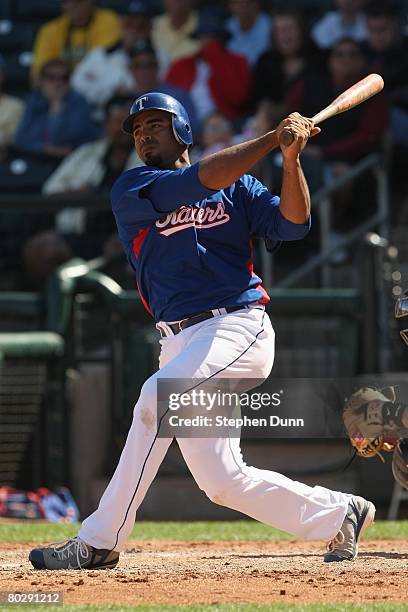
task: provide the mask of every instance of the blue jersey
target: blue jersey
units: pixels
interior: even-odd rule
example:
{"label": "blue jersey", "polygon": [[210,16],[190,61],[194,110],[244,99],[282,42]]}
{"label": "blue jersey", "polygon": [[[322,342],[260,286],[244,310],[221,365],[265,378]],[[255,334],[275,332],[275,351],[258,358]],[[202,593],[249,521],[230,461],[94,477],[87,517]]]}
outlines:
{"label": "blue jersey", "polygon": [[111,194],[113,211],[116,219],[119,234],[129,262],[136,274],[137,286],[143,303],[156,320],[171,322],[208,310],[222,307],[242,305],[258,301],[267,302],[269,298],[253,268],[251,238],[254,234],[273,241],[302,239],[310,230],[310,217],[306,224],[295,224],[285,219],[279,211],[279,198],[273,195],[254,177],[246,174],[226,189],[216,191],[204,187],[198,178],[198,163],[178,170],[164,170],[145,166],[129,170],[121,175],[114,185]]}

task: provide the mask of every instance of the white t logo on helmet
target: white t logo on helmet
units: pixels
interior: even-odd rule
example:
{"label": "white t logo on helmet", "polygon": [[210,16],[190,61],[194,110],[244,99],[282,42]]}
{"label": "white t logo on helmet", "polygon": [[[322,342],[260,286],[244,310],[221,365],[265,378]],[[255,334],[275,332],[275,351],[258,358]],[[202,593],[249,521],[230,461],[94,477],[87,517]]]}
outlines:
{"label": "white t logo on helmet", "polygon": [[135,101],[136,106],[137,104],[138,110],[139,112],[144,109],[144,103],[148,101],[148,96],[143,96],[141,97]]}

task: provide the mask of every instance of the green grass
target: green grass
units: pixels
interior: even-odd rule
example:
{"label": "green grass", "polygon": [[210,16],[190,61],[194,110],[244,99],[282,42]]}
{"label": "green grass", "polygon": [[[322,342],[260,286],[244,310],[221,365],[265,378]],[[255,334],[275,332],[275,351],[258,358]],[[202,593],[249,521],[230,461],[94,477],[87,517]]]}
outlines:
{"label": "green grass", "polygon": [[[366,603],[368,604],[301,604],[297,605],[291,604],[221,604],[209,605],[173,606],[169,605],[163,606],[157,605],[123,606],[119,605],[105,604],[100,606],[96,605],[30,606],[25,605],[24,609],[37,612],[99,612],[103,611],[114,612],[158,612],[162,611],[169,612],[293,612],[397,612],[403,612],[407,610],[407,604],[386,603],[382,604]],[[16,606],[3,606],[0,611],[7,610],[16,609]]]}
{"label": "green grass", "polygon": [[[131,539],[142,540],[183,540],[187,541],[196,540],[295,540],[293,536],[254,521],[223,522],[141,522],[137,523],[131,535]],[[0,523],[0,542],[7,543],[46,542],[56,542],[75,535],[78,529],[78,525],[66,525],[31,522],[27,521],[19,523]],[[364,534],[364,539],[408,539],[408,521],[379,521]]]}

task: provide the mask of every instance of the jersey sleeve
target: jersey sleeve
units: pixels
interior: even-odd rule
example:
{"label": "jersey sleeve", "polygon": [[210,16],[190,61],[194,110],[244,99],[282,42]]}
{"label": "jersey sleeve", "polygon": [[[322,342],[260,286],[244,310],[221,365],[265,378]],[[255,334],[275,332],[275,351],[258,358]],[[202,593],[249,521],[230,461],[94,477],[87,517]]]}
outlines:
{"label": "jersey sleeve", "polygon": [[299,240],[305,237],[310,230],[311,222],[310,215],[305,224],[300,224],[294,223],[285,218],[280,211],[279,207],[280,201],[279,197],[270,193],[262,183],[252,176],[248,175],[244,175],[240,180],[240,187],[246,202],[248,212],[248,216],[251,232],[269,241],[284,241]]}
{"label": "jersey sleeve", "polygon": [[118,224],[119,230],[125,231],[129,235],[134,236],[139,229],[183,205],[192,205],[217,191],[205,187],[198,178],[198,163],[185,168],[177,170],[165,170],[144,166],[130,170],[121,175],[112,188],[111,195],[112,208]]}

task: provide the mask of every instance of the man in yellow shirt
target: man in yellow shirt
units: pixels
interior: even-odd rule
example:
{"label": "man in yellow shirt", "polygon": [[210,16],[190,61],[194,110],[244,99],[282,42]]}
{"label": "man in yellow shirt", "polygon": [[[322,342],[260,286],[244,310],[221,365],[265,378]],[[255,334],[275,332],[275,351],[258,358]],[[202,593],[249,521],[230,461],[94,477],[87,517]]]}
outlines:
{"label": "man in yellow shirt", "polygon": [[164,4],[165,12],[153,19],[152,38],[153,46],[161,52],[166,58],[165,65],[166,69],[173,61],[183,57],[195,54],[201,46],[199,41],[191,37],[197,28],[198,20],[197,12],[193,10],[194,4],[194,0],[164,0]]}
{"label": "man in yellow shirt", "polygon": [[115,44],[120,36],[120,21],[116,13],[110,10],[97,8],[94,0],[62,0],[63,15],[48,22],[41,27],[37,35],[34,45],[34,60],[32,68],[32,76],[35,81],[42,65],[54,58],[63,58],[71,65],[71,69],[82,59],[89,49],[99,46],[107,46]]}

